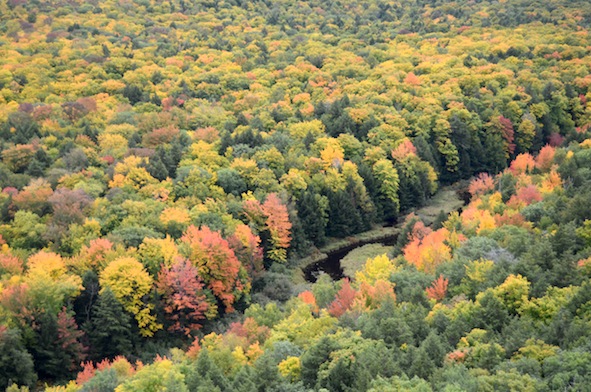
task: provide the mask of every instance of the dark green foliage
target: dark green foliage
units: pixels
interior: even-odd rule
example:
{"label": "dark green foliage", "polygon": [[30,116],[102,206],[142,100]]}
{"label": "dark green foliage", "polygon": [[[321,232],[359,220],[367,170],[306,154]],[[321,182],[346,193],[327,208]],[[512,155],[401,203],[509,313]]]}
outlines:
{"label": "dark green foliage", "polygon": [[277,386],[280,382],[280,375],[277,367],[273,359],[269,356],[262,356],[254,363],[254,369],[255,377],[257,388],[259,392],[264,392],[273,388]]}
{"label": "dark green foliage", "polygon": [[159,156],[154,156],[156,157],[151,158],[149,164],[147,168],[148,172],[155,178],[161,181],[165,180],[168,176],[168,170],[164,164]]}
{"label": "dark green foliage", "polygon": [[546,359],[543,364],[543,371],[548,380],[548,385],[551,390],[562,390],[566,389],[579,390],[584,390],[591,384],[591,353],[582,351],[573,351],[571,352],[565,352],[557,356],[551,357]]}
{"label": "dark green foliage", "polygon": [[4,389],[13,383],[32,387],[37,378],[35,372],[32,356],[27,351],[22,343],[19,331],[15,329],[8,329],[5,327],[0,327],[0,388]]}
{"label": "dark green foliage", "polygon": [[143,241],[145,237],[152,238],[160,238],[164,236],[153,229],[143,226],[129,226],[127,227],[121,227],[112,231],[111,233],[114,239],[121,242],[127,246],[138,247]]}
{"label": "dark green foliage", "polygon": [[131,317],[125,312],[122,306],[116,298],[111,290],[107,288],[103,290],[98,299],[92,308],[90,321],[85,324],[84,327],[89,340],[89,358],[96,361],[103,358],[107,358],[111,359],[119,355],[128,355],[131,353],[132,343]]}
{"label": "dark green foliage", "polygon": [[350,194],[344,191],[340,191],[338,192],[332,192],[328,194],[329,206],[329,217],[326,232],[328,236],[335,237],[345,237],[348,235],[356,233],[362,230],[363,224],[361,216],[354,203]]}
{"label": "dark green foliage", "polygon": [[357,327],[362,333],[364,337],[376,340],[382,340],[390,347],[399,347],[404,344],[411,345],[415,343],[413,331],[401,313],[399,309],[395,308],[393,303],[387,301],[382,307],[372,312],[363,314],[358,320]]}
{"label": "dark green foliage", "polygon": [[92,308],[94,307],[99,297],[99,293],[100,287],[97,273],[91,270],[85,272],[82,278],[82,282],[83,288],[79,296],[74,300],[73,309],[76,316],[76,321],[78,325],[83,325],[91,319]]}
{"label": "dark green foliage", "polygon": [[251,366],[243,366],[235,375],[231,385],[231,390],[237,392],[257,392],[256,378],[256,374]]}
{"label": "dark green foliage", "polygon": [[321,366],[322,365],[330,360],[330,354],[338,348],[337,344],[331,339],[327,337],[322,337],[319,341],[303,354],[301,358],[301,377],[305,386],[312,388],[315,386],[318,378],[318,372]]}
{"label": "dark green foliage", "polygon": [[486,291],[482,297],[480,297],[478,301],[480,306],[477,309],[474,315],[476,321],[479,328],[500,332],[509,320],[509,313],[505,306],[501,302],[491,291]]}
{"label": "dark green foliage", "polygon": [[322,245],[325,241],[325,233],[328,219],[325,218],[326,213],[320,202],[320,195],[308,189],[297,202],[298,216],[302,225],[302,229],[305,234],[307,239],[318,246]]}
{"label": "dark green foliage", "polygon": [[0,128],[0,134],[4,140],[10,140],[17,144],[26,144],[34,137],[39,136],[39,127],[36,121],[28,113],[17,111],[9,115],[7,120]]}
{"label": "dark green foliage", "polygon": [[248,190],[247,185],[245,181],[238,172],[232,169],[222,169],[217,172],[217,181],[218,185],[222,187],[226,193],[236,195],[234,196],[239,196]]}
{"label": "dark green foliage", "polygon": [[135,85],[127,85],[123,90],[123,96],[128,99],[131,104],[133,105],[144,100],[144,95],[141,88]]}
{"label": "dark green foliage", "polygon": [[[190,391],[272,392],[398,390],[479,391],[588,390],[591,296],[589,261],[591,254],[591,150],[589,146],[589,60],[591,13],[587,0],[419,1],[249,1],[245,0],[77,2],[9,0],[0,6],[0,44],[3,48],[0,75],[0,389],[13,382],[40,388],[74,378],[82,360],[102,361],[122,354],[150,365],[159,354],[181,370]],[[363,286],[351,275],[353,289],[364,290],[345,315],[331,320],[326,313],[342,284],[323,276],[313,285],[300,281],[301,256],[316,255],[317,247],[354,241],[350,237],[385,223],[396,226],[406,213],[428,204],[436,185],[465,186],[476,173],[501,174],[476,208],[491,212],[486,231],[471,225],[469,213],[452,223],[458,231],[446,238],[453,254],[429,274],[399,257],[418,219],[403,223],[392,255],[395,271],[388,276],[397,300],[381,302],[382,287]],[[173,238],[157,259],[169,264],[189,255],[201,274],[211,276],[209,290],[220,289],[213,276],[238,271],[241,281],[222,289],[231,297],[241,292],[233,314],[226,305],[193,336],[172,336],[156,289],[137,300],[165,326],[152,337],[140,337],[138,324],[109,290],[98,285],[104,266],[121,256],[153,261],[152,255],[137,257],[137,249],[147,238]],[[200,263],[205,256],[189,246],[190,224],[219,232],[246,267],[264,255],[265,270],[210,271]],[[233,323],[232,332],[221,339],[220,350],[244,349],[249,365],[227,366],[204,348],[194,362],[170,349],[184,348],[210,332],[222,333]],[[288,241],[273,258],[275,236],[266,211],[246,211],[247,200],[263,201],[273,192],[287,208]],[[296,309],[328,328],[309,342],[301,343],[296,331],[270,331],[300,326],[281,323]],[[505,170],[516,153],[534,154],[547,144],[557,147],[554,162],[539,162],[523,176],[515,166]],[[114,369],[103,369],[84,385],[82,391],[113,391],[122,381]],[[509,294],[496,289],[510,274],[523,276],[531,285],[517,308]],[[42,266],[55,269],[37,278],[29,258],[40,249],[52,250],[64,257]],[[301,360],[301,377],[287,377],[280,374],[278,364],[291,356]],[[522,208],[518,196],[529,183],[537,185],[543,200]],[[375,161],[395,167],[399,184],[382,184]],[[59,296],[61,302],[53,313],[34,305],[40,295]],[[550,193],[539,185],[556,169],[563,183]],[[82,289],[60,294],[60,280],[82,278]],[[425,292],[441,276],[448,286],[444,296]],[[540,358],[530,351],[532,342],[554,345]],[[308,289],[315,296],[309,310],[295,297]],[[182,389],[182,377],[161,381],[168,390]],[[255,360],[248,351],[256,341],[265,352]],[[440,212],[430,229],[441,229],[448,217]],[[46,194],[22,192],[47,181]],[[157,280],[158,265],[141,265]],[[498,190],[505,205],[494,202],[491,192]],[[33,214],[27,204],[45,205]],[[97,238],[113,243],[91,244]],[[277,308],[263,306],[277,300]]]}
{"label": "dark green foliage", "polygon": [[419,303],[427,306],[427,298],[425,294],[425,289],[430,286],[433,279],[429,276],[409,268],[396,272],[391,276],[390,281],[395,284],[395,291],[397,300],[401,302],[406,302]]}
{"label": "dark green foliage", "polygon": [[50,379],[63,381],[69,379],[78,368],[84,356],[83,352],[84,348],[78,341],[82,334],[78,330],[74,321],[70,322],[69,317],[64,309],[59,315],[55,315],[48,312],[44,312],[37,317],[38,324],[34,328],[30,337],[27,337],[26,345],[33,358],[35,365],[35,369],[40,379]]}

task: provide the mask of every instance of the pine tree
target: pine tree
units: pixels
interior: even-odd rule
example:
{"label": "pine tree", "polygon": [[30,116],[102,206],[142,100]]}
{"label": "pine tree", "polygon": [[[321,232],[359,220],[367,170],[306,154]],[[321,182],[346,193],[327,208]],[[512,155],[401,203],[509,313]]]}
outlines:
{"label": "pine tree", "polygon": [[222,392],[231,391],[228,381],[219,368],[211,358],[207,350],[205,348],[200,351],[200,353],[189,372],[186,378],[186,384],[189,390],[189,391],[212,390],[216,390],[215,387]]}
{"label": "pine tree", "polygon": [[99,360],[103,358],[113,358],[118,355],[128,355],[131,351],[131,318],[124,310],[122,306],[111,290],[107,288],[100,295],[98,300],[92,309],[92,317],[86,328],[90,343],[90,350],[89,357],[93,360]]}
{"label": "pine tree", "polygon": [[329,218],[327,228],[327,235],[334,237],[344,237],[351,234],[359,232],[362,226],[362,220],[358,210],[355,207],[351,199],[351,196],[346,192],[341,191],[337,192],[329,193]]}
{"label": "pine tree", "polygon": [[168,170],[160,158],[156,155],[150,159],[147,169],[150,174],[155,178],[161,181],[165,180],[168,176]]}
{"label": "pine tree", "polygon": [[28,348],[32,355],[36,366],[36,370],[40,378],[44,379],[61,380],[65,380],[72,377],[84,357],[83,352],[84,348],[79,341],[82,336],[82,332],[78,328],[73,318],[63,309],[58,316],[49,312],[45,312],[36,317],[37,324],[34,330],[34,334],[28,343]]}
{"label": "pine tree", "polygon": [[326,239],[325,234],[327,222],[326,216],[326,212],[320,202],[321,195],[314,193],[311,189],[305,192],[297,203],[298,216],[304,231],[307,238],[316,245],[323,245]]}
{"label": "pine tree", "polygon": [[280,375],[277,367],[271,356],[263,355],[256,362],[254,366],[255,370],[256,377],[256,381],[259,391],[261,392],[270,390],[278,384],[280,377]]}
{"label": "pine tree", "polygon": [[231,387],[231,390],[237,392],[257,392],[257,388],[254,380],[256,376],[254,371],[251,366],[246,365],[246,366],[241,367],[234,377]]}
{"label": "pine tree", "polygon": [[0,391],[8,387],[10,383],[16,383],[20,385],[26,385],[31,386],[35,383],[36,377],[32,357],[23,346],[19,332],[15,329],[8,329],[4,326],[0,326]]}

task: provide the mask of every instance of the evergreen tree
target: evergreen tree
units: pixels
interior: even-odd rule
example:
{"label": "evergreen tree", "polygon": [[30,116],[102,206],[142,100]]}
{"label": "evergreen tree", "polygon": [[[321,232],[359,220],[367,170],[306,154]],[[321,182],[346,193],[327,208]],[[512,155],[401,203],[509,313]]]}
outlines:
{"label": "evergreen tree", "polygon": [[64,309],[58,316],[48,312],[44,312],[36,317],[37,324],[33,331],[33,334],[27,343],[28,348],[33,357],[37,373],[41,379],[57,380],[62,381],[71,378],[81,362],[83,358],[82,352],[83,348],[79,342],[82,332],[77,329],[74,319],[69,316]]}
{"label": "evergreen tree", "polygon": [[82,281],[83,289],[79,296],[74,300],[73,308],[78,325],[83,325],[90,321],[92,309],[98,299],[100,287],[96,272],[89,270],[82,275]]}
{"label": "evergreen tree", "polygon": [[228,381],[219,368],[211,358],[207,349],[203,348],[200,352],[196,361],[195,361],[186,378],[186,384],[190,392],[191,391],[197,391],[216,390],[216,387],[220,392],[230,391],[232,390]]}
{"label": "evergreen tree", "polygon": [[247,365],[245,365],[236,373],[232,382],[231,390],[235,392],[257,392],[257,387],[255,383],[256,375],[252,367]]}
{"label": "evergreen tree", "polygon": [[32,356],[26,350],[21,340],[19,331],[14,329],[8,329],[5,327],[0,327],[0,389],[3,390],[13,383],[20,385],[33,386],[36,380]]}
{"label": "evergreen tree", "polygon": [[168,171],[166,167],[160,158],[156,155],[151,158],[147,167],[147,171],[155,178],[161,181],[165,180],[168,176]]}
{"label": "evergreen tree", "polygon": [[327,233],[329,236],[342,238],[360,231],[363,225],[363,223],[359,212],[354,204],[350,195],[344,191],[339,191],[335,192],[330,192],[328,196],[329,202],[329,219],[327,225]]}
{"label": "evergreen tree", "polygon": [[304,385],[310,388],[315,388],[318,377],[318,373],[323,363],[330,361],[330,354],[338,348],[338,347],[334,341],[328,337],[324,336],[301,356],[301,377]]}
{"label": "evergreen tree", "polygon": [[89,355],[90,359],[97,360],[104,358],[113,358],[118,355],[129,355],[132,348],[131,337],[131,319],[110,289],[106,288],[100,295],[97,302],[92,309],[91,320],[85,327],[90,343],[90,351]]}
{"label": "evergreen tree", "polygon": [[271,356],[262,355],[255,363],[254,368],[256,377],[256,381],[257,387],[259,392],[264,392],[270,390],[279,383],[280,377],[278,369],[276,365]]}
{"label": "evergreen tree", "polygon": [[321,202],[322,196],[314,192],[313,189],[308,189],[297,202],[298,217],[299,217],[304,232],[307,238],[316,245],[323,245],[326,239],[325,236],[327,222],[325,209]]}

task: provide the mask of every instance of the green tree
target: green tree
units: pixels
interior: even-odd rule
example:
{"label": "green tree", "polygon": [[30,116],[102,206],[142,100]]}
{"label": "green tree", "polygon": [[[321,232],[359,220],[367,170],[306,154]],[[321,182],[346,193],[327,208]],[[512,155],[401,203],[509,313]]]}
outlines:
{"label": "green tree", "polygon": [[131,319],[129,315],[110,289],[108,288],[102,290],[97,301],[92,308],[90,321],[84,327],[90,343],[89,352],[89,358],[96,361],[106,358],[112,359],[119,355],[129,355],[131,352],[132,344]]}
{"label": "green tree", "polygon": [[14,383],[31,387],[33,386],[37,378],[34,369],[33,358],[27,351],[23,345],[19,331],[15,329],[9,329],[4,326],[0,326],[0,388],[3,389]]}
{"label": "green tree", "polygon": [[297,201],[298,216],[307,239],[316,245],[323,245],[326,239],[325,234],[328,221],[327,211],[328,203],[327,199],[319,194],[314,192],[314,190],[309,188]]}
{"label": "green tree", "polygon": [[212,359],[207,349],[203,348],[199,353],[198,357],[189,370],[186,379],[186,385],[190,391],[199,390],[199,388],[205,388],[206,386],[218,388],[221,392],[230,391],[230,383],[217,365]]}

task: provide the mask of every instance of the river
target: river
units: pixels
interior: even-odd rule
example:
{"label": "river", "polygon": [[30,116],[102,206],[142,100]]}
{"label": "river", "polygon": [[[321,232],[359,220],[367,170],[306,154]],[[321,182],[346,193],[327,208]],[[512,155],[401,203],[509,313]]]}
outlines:
{"label": "river", "polygon": [[[319,260],[303,267],[302,269],[305,280],[313,284],[321,272],[328,274],[333,280],[339,280],[345,277],[341,265],[341,261],[348,253],[357,248],[369,244],[381,244],[387,246],[392,246],[396,244],[399,232],[398,230],[394,230],[391,234],[377,238],[366,240],[360,240],[331,251],[324,252],[326,256]],[[428,205],[414,212],[417,216],[421,218],[426,225],[430,226],[433,222],[437,214],[441,211],[448,214],[454,211],[460,211],[469,200],[469,194],[467,198],[465,187],[460,188],[459,183],[442,188],[430,201]],[[401,216],[398,222],[403,222],[405,217]],[[394,226],[400,228],[403,223],[400,223]]]}

